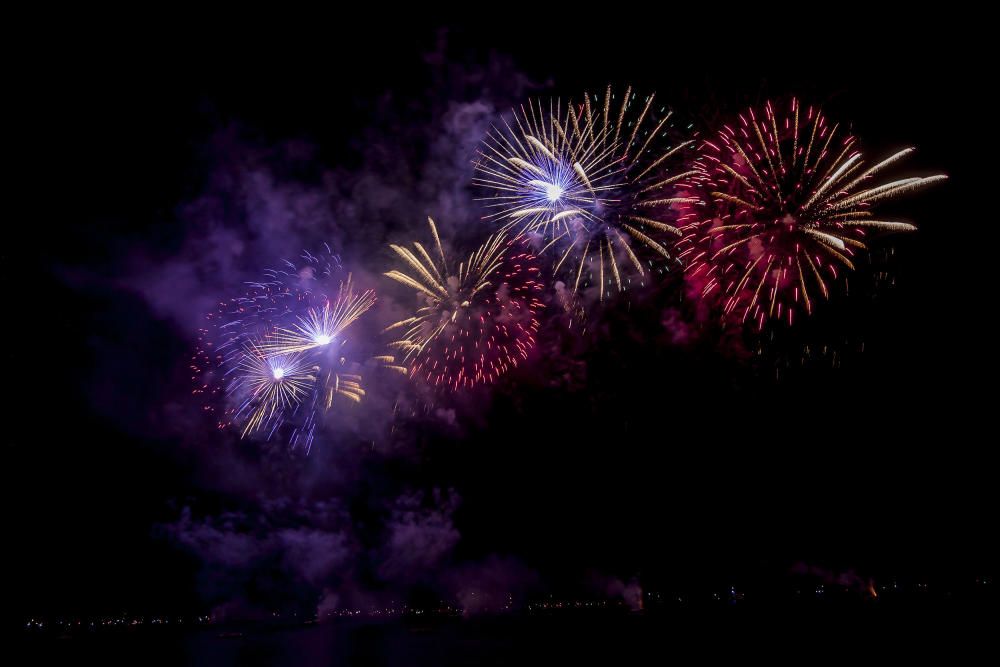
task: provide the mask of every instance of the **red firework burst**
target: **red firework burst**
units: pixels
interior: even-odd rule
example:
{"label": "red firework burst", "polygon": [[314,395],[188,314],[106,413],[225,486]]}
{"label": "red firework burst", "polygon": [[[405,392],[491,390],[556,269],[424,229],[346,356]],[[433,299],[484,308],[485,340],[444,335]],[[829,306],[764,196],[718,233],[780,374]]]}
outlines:
{"label": "red firework burst", "polygon": [[714,139],[703,141],[686,191],[699,202],[689,206],[681,219],[683,236],[679,243],[679,257],[687,263],[687,279],[700,290],[700,297],[720,296],[723,318],[754,321],[760,329],[769,318],[792,323],[797,309],[811,314],[816,296],[829,297],[829,286],[845,270],[853,270],[855,253],[867,248],[867,234],[872,231],[913,231],[913,224],[874,218],[870,205],[946,178],[942,175],[909,178],[873,185],[872,176],[914,151],[909,147],[867,168],[855,138],[829,122],[817,107],[804,108],[793,98],[786,115],[779,115],[769,101],[761,111],[747,110],[736,124],[724,126]]}
{"label": "red firework burst", "polygon": [[500,234],[491,237],[464,261],[455,265],[445,257],[434,223],[430,222],[437,257],[433,259],[420,243],[413,243],[414,251],[397,245],[390,246],[408,266],[410,271],[391,270],[387,276],[417,290],[419,305],[414,315],[392,325],[388,329],[405,331],[402,337],[390,345],[399,349],[412,377],[438,390],[452,391],[491,383],[526,359],[534,346],[539,325],[537,314],[542,305],[538,297],[543,288],[537,261],[523,240]]}

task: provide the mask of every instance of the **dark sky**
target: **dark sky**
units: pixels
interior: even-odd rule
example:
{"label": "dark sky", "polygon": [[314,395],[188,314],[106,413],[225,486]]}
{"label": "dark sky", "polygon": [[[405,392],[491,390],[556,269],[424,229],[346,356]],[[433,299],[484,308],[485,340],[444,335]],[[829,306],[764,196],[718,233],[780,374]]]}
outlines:
{"label": "dark sky", "polygon": [[[449,568],[494,557],[513,560],[551,588],[572,588],[596,572],[669,588],[758,579],[800,561],[873,574],[955,579],[989,570],[998,557],[992,538],[997,500],[992,452],[993,304],[992,114],[981,98],[984,62],[963,18],[929,17],[894,25],[891,16],[793,27],[764,18],[720,24],[718,16],[664,16],[630,25],[567,25],[553,18],[533,27],[327,22],[306,16],[269,25],[222,25],[154,34],[46,33],[16,78],[24,120],[7,128],[30,152],[21,164],[28,186],[8,194],[18,205],[2,253],[9,304],[5,333],[9,379],[4,435],[8,573],[13,611],[196,608],[205,599],[203,562],[170,540],[184,506],[206,515],[252,504],[262,496],[340,499],[368,553],[361,578],[372,581],[388,499],[448,489],[461,501],[447,512],[461,537],[446,559]],[[586,365],[585,380],[571,386],[541,382],[535,373],[460,415],[454,430],[418,421],[401,450],[368,450],[357,441],[289,463],[227,449],[185,416],[191,327],[156,307],[144,286],[160,264],[186,260],[186,239],[204,222],[189,207],[214,191],[213,178],[250,152],[275,169],[279,181],[325,188],[324,175],[368,172],[400,151],[401,191],[412,188],[412,223],[403,229],[398,204],[364,244],[412,237],[438,195],[428,191],[441,115],[454,103],[592,91],[617,81],[653,91],[703,129],[751,104],[795,94],[852,123],[867,152],[881,156],[908,144],[920,150],[901,171],[950,174],[948,183],[893,204],[892,211],[919,224],[919,233],[893,241],[895,288],[832,303],[827,312],[749,361],[721,353],[710,339],[685,348],[671,345],[660,314],[680,297],[670,282],[629,304],[610,305],[573,359]],[[807,342],[839,344],[843,362],[785,366]],[[278,158],[291,142],[308,147],[306,159]],[[213,300],[238,288],[229,275],[220,275]],[[240,209],[220,213],[239,229]],[[387,257],[374,254],[374,274]]]}

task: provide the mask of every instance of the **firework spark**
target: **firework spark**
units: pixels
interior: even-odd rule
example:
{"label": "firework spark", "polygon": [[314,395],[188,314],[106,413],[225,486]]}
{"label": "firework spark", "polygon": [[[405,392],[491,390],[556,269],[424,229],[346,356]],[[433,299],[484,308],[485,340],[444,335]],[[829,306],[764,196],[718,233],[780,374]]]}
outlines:
{"label": "firework spark", "polygon": [[428,219],[434,243],[433,256],[418,242],[413,243],[413,250],[397,245],[389,246],[407,267],[403,270],[392,270],[384,275],[417,291],[422,304],[414,315],[393,324],[387,330],[402,331],[401,338],[391,343],[408,367],[411,376],[434,388],[451,391],[495,382],[500,376],[523,361],[534,346],[539,324],[535,314],[542,306],[537,297],[542,288],[534,256],[526,249],[523,240],[502,232],[491,237],[465,260],[456,264],[447,259],[433,220]]}
{"label": "firework spark", "polygon": [[553,253],[553,274],[563,276],[575,292],[588,285],[596,286],[600,300],[613,289],[625,290],[634,274],[641,281],[651,269],[652,261],[645,265],[639,256],[647,252],[662,261],[672,258],[660,237],[681,234],[669,221],[671,207],[689,201],[675,194],[674,187],[691,173],[667,174],[666,165],[693,142],[685,140],[666,147],[672,112],[654,106],[655,95],[640,99],[629,87],[621,99],[616,100],[609,85],[603,97],[584,95],[582,103],[550,101],[547,107],[535,100],[514,113],[513,121],[491,131],[479,153],[475,183],[487,190],[487,219],[540,241],[542,253]]}
{"label": "firework spark", "polygon": [[290,328],[278,328],[269,342],[268,354],[281,355],[305,351],[327,346],[335,342],[349,326],[374,305],[376,298],[373,290],[369,290],[356,294],[350,274],[345,282],[341,283],[334,300],[324,300],[321,306],[308,308],[307,312]]}
{"label": "firework spark", "polygon": [[683,236],[678,243],[679,257],[687,264],[687,278],[700,287],[701,297],[721,294],[723,317],[755,322],[760,329],[769,318],[793,323],[796,310],[811,313],[818,295],[828,299],[831,285],[843,270],[853,270],[856,251],[867,249],[867,234],[872,231],[894,232],[915,230],[911,223],[876,218],[869,208],[875,202],[901,195],[947,178],[943,175],[906,178],[875,185],[871,178],[914,151],[909,147],[867,167],[855,138],[830,124],[818,108],[803,109],[794,98],[785,116],[777,113],[769,101],[760,114],[752,109],[739,116],[739,124],[724,126],[715,139],[703,141],[685,190],[698,204],[690,205],[680,219]]}

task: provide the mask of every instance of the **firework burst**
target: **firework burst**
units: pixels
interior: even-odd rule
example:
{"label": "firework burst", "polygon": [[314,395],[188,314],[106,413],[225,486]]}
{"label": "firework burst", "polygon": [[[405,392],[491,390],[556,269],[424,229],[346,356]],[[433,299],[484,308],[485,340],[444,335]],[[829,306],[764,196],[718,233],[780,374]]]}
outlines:
{"label": "firework burst", "polygon": [[309,307],[305,315],[299,317],[296,323],[289,328],[277,328],[268,345],[268,353],[274,355],[282,355],[310,350],[334,344],[347,328],[375,304],[375,291],[369,290],[359,294],[355,292],[350,274],[346,281],[341,283],[336,295],[332,300],[325,298],[319,307]]}
{"label": "firework burst", "polygon": [[295,411],[313,392],[318,367],[300,354],[268,355],[261,345],[249,341],[243,350],[239,360],[235,367],[227,390],[235,399],[234,419],[243,424],[241,437],[262,429],[269,435],[284,421],[287,412]]}
{"label": "firework burst", "polygon": [[866,250],[868,233],[914,231],[911,223],[881,219],[872,213],[871,205],[945,179],[944,175],[905,178],[875,185],[872,178],[913,151],[909,147],[867,167],[855,138],[829,122],[817,107],[802,108],[793,98],[787,114],[779,114],[769,101],[760,113],[751,109],[741,115],[737,124],[725,126],[714,139],[703,141],[685,192],[698,201],[679,218],[683,235],[678,244],[678,256],[687,264],[687,278],[698,287],[703,298],[721,294],[723,317],[755,322],[760,329],[770,318],[793,323],[796,310],[811,313],[818,295],[828,299],[831,285],[844,270],[853,270],[856,252]]}
{"label": "firework burst", "polygon": [[417,291],[421,304],[414,315],[393,324],[387,330],[401,332],[401,337],[391,343],[408,367],[410,376],[436,389],[451,391],[491,383],[525,359],[535,344],[539,323],[535,313],[542,307],[537,295],[541,292],[540,270],[523,240],[502,232],[492,236],[464,261],[454,263],[447,259],[433,220],[428,219],[434,243],[433,256],[418,242],[413,243],[413,250],[397,245],[390,246],[407,268],[386,273],[388,277]]}
{"label": "firework burst", "polygon": [[654,265],[639,258],[645,252],[662,261],[672,259],[661,237],[680,235],[679,229],[668,222],[672,206],[688,201],[673,190],[690,173],[667,174],[669,161],[693,143],[689,140],[667,145],[672,113],[654,105],[654,95],[641,99],[629,87],[620,99],[616,99],[609,85],[603,97],[584,95],[582,103],[550,101],[547,106],[536,100],[514,113],[512,121],[490,132],[479,153],[475,183],[486,190],[487,219],[539,241],[541,252],[553,255],[553,275],[562,276],[575,292],[586,285],[596,286],[600,300],[612,290],[625,290],[634,275],[641,281]]}
{"label": "firework burst", "polygon": [[[292,447],[310,449],[319,424],[318,418],[332,407],[337,397],[357,403],[365,396],[358,364],[345,358],[346,330],[376,303],[373,291],[357,291],[350,275],[339,281],[335,277],[342,275],[339,259],[326,248],[324,255],[303,254],[299,263],[286,262],[282,269],[265,271],[265,280],[249,284],[246,294],[220,303],[216,311],[206,316],[206,326],[200,330],[199,345],[191,365],[196,385],[193,393],[203,399],[205,410],[214,415],[218,429],[237,427],[242,438],[257,437],[269,440],[281,431]],[[370,364],[402,370],[390,354],[371,358]]]}

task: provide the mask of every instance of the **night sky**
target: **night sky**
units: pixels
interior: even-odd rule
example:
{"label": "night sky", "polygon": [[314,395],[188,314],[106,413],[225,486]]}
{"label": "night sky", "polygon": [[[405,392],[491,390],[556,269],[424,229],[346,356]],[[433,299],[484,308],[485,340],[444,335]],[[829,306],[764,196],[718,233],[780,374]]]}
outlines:
{"label": "night sky", "polygon": [[[932,16],[905,30],[885,16],[865,23],[843,17],[821,28],[783,28],[761,17],[721,28],[717,18],[681,15],[621,26],[547,20],[538,33],[498,26],[324,22],[313,16],[255,26],[224,24],[153,34],[52,33],[36,44],[12,102],[25,117],[6,128],[30,153],[16,165],[28,185],[7,194],[17,205],[2,252],[6,294],[5,522],[11,614],[187,611],[280,602],[309,606],[334,590],[341,601],[460,594],[463,580],[491,580],[499,590],[587,594],[614,580],[639,580],[645,589],[691,590],[735,584],[751,589],[780,581],[797,562],[867,576],[958,582],[995,570],[995,470],[992,453],[994,342],[992,318],[994,257],[991,111],[981,100],[983,58],[959,21]],[[188,369],[199,312],[285,257],[329,239],[390,310],[407,293],[380,276],[392,263],[385,244],[424,237],[427,214],[462,242],[487,235],[468,177],[483,126],[528,97],[570,96],[610,83],[653,91],[702,133],[750,105],[796,95],[849,125],[872,158],[915,144],[919,150],[896,174],[948,173],[948,182],[882,207],[921,228],[914,235],[890,237],[892,285],[873,286],[861,264],[849,298],[835,298],[812,319],[748,356],[689,322],[678,274],[593,311],[586,333],[512,374],[495,391],[462,398],[444,410],[392,424],[376,401],[342,432],[331,427],[307,458],[217,433],[199,416]],[[228,513],[254,537],[233,547],[259,556],[222,557]],[[271,543],[286,528],[303,538],[301,550]],[[800,362],[804,346],[833,351]]]}

